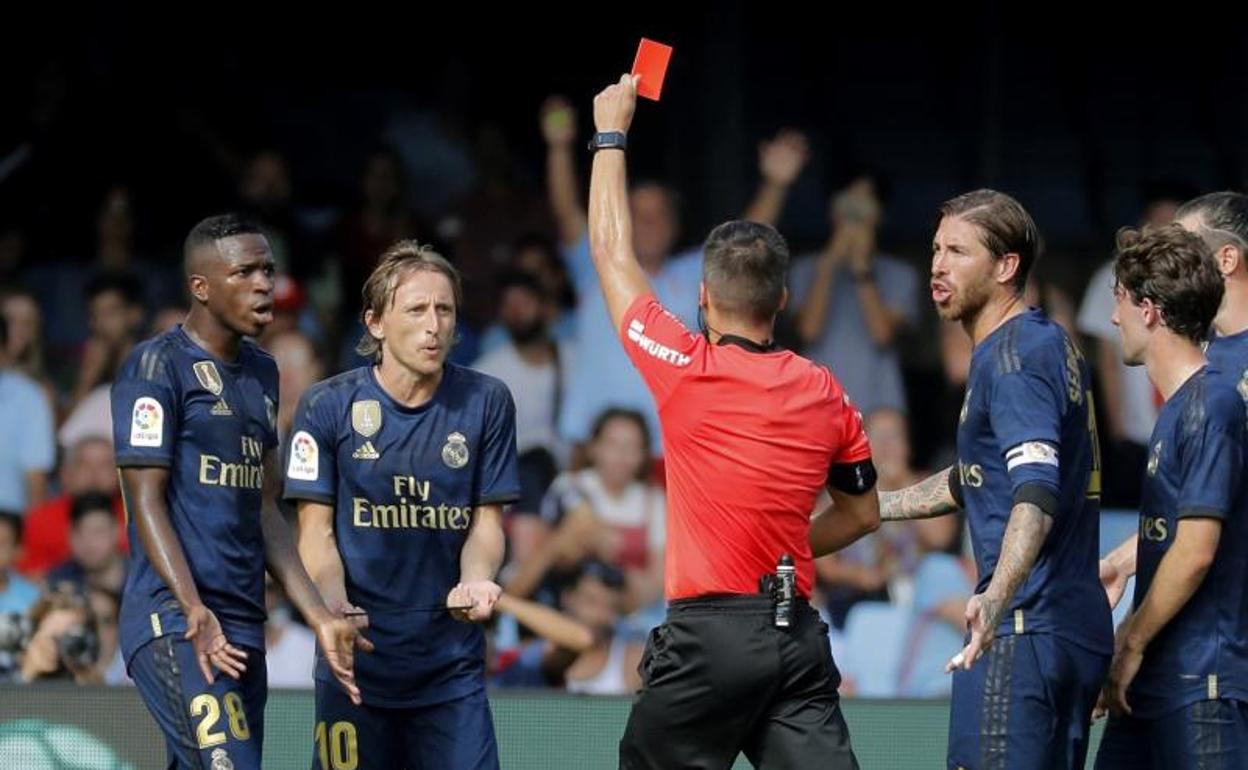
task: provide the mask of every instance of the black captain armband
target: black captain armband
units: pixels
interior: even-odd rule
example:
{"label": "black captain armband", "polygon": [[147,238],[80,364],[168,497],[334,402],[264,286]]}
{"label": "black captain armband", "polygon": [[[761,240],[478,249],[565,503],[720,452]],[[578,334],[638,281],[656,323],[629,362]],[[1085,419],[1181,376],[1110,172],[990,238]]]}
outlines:
{"label": "black captain armband", "polygon": [[948,474],[947,483],[951,496],[959,509],[965,509],[962,491],[961,474],[959,465],[955,463],[950,469]]}
{"label": "black captain armband", "polygon": [[858,462],[845,464],[835,464],[830,467],[827,479],[827,488],[853,495],[861,495],[872,489],[875,485],[877,480],[877,473],[873,463],[869,458]]}
{"label": "black captain armband", "polygon": [[1015,505],[1026,503],[1034,505],[1040,509],[1043,513],[1051,517],[1055,515],[1058,509],[1058,497],[1048,486],[1035,482],[1028,482],[1020,486],[1015,492],[1013,501]]}

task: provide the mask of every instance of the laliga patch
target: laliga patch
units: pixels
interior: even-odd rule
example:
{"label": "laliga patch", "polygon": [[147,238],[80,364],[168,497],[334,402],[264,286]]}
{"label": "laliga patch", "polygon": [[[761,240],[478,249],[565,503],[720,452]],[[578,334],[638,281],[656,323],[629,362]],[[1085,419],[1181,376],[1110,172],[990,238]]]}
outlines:
{"label": "laliga patch", "polygon": [[130,437],[130,444],[134,447],[160,447],[163,439],[163,409],[161,405],[156,399],[144,396],[137,399],[134,404]]}
{"label": "laliga patch", "polygon": [[307,481],[315,481],[319,478],[318,446],[314,438],[305,431],[298,431],[292,439],[292,444],[287,473],[287,477],[294,480]]}

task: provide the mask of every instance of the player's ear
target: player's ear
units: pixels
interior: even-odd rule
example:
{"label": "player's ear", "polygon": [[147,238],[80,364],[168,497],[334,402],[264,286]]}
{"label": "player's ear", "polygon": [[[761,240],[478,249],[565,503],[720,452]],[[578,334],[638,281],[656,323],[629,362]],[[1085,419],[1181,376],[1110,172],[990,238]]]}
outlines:
{"label": "player's ear", "polygon": [[1021,264],[1021,257],[1016,253],[1011,252],[1003,255],[996,262],[996,277],[998,282],[1003,284],[1012,283],[1015,279]]}
{"label": "player's ear", "polygon": [[789,290],[784,286],[782,293],[777,309],[777,314],[783,312],[787,307],[789,299]]}
{"label": "player's ear", "polygon": [[708,305],[708,300],[706,286],[704,281],[699,281],[698,302],[699,307],[703,309],[704,312]]}
{"label": "player's ear", "polygon": [[368,331],[375,339],[380,340],[384,339],[384,326],[382,314],[376,313],[370,308],[365,311],[364,316],[364,322]]}
{"label": "player's ear", "polygon": [[1221,275],[1224,277],[1232,276],[1244,262],[1244,254],[1243,250],[1234,244],[1229,243],[1222,246],[1215,255]]}
{"label": "player's ear", "polygon": [[207,277],[201,274],[191,274],[188,278],[188,286],[190,290],[191,297],[197,302],[204,303],[208,301],[209,297],[209,286]]}

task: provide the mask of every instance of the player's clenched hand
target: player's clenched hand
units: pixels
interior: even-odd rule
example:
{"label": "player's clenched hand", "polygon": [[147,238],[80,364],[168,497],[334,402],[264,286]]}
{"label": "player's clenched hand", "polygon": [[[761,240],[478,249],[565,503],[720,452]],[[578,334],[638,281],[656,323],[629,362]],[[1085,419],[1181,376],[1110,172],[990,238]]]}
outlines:
{"label": "player's clenched hand", "polygon": [[213,666],[232,678],[239,679],[246,670],[246,653],[229,643],[215,615],[205,606],[201,604],[192,607],[185,612],[187,624],[186,639],[192,642],[200,668],[207,682],[211,684],[214,680]]}
{"label": "player's clenched hand", "polygon": [[447,605],[455,619],[467,622],[483,622],[489,619],[502,592],[501,588],[493,581],[483,580],[457,584],[447,595]]}

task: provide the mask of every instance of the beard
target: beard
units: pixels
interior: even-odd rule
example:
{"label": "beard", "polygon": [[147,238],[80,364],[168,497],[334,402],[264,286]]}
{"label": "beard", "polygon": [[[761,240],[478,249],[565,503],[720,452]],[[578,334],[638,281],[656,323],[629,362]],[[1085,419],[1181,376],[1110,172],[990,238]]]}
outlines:
{"label": "beard", "polygon": [[546,326],[544,320],[536,319],[528,323],[517,326],[507,326],[508,335],[514,344],[519,347],[523,347],[543,339],[546,333]]}

